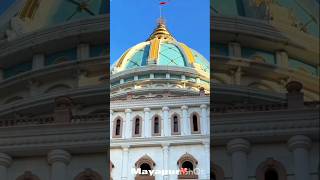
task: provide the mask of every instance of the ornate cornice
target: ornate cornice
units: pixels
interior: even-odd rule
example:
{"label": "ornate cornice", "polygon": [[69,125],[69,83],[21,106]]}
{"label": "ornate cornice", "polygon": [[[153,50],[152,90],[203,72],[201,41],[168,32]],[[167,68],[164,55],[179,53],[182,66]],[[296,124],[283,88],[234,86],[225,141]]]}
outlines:
{"label": "ornate cornice", "polygon": [[[34,51],[43,50],[44,47],[48,48],[52,47],[47,44],[55,43],[54,48],[58,47],[58,44],[65,44],[66,41],[69,41],[69,43],[76,42],[80,42],[80,38],[81,39],[90,41],[90,37],[97,36],[99,32],[101,37],[106,36],[106,31],[109,30],[109,25],[108,20],[109,18],[106,14],[101,16],[97,16],[93,18],[77,21],[66,23],[30,33],[24,35],[10,42],[6,41],[0,44],[0,59],[10,54],[16,54],[27,49],[30,51],[30,47]],[[78,37],[75,42],[74,37]],[[102,40],[105,41],[105,39]]]}
{"label": "ornate cornice", "polygon": [[131,100],[127,100],[111,101],[110,106],[114,111],[128,109],[126,108],[137,109],[142,109],[146,107],[151,108],[162,108],[163,106],[172,107],[179,107],[179,109],[182,105],[195,106],[199,106],[199,108],[201,104],[209,104],[210,100],[210,96],[181,96],[179,97],[158,98],[156,98]]}
{"label": "ornate cornice", "polygon": [[212,136],[213,141],[212,145],[226,144],[228,139],[237,138],[242,137],[254,142],[285,142],[291,137],[295,135],[302,134],[308,135],[315,140],[320,138],[318,137],[319,131],[319,113],[317,108],[304,108],[299,110],[291,110],[289,109],[285,110],[281,110],[258,112],[242,112],[221,114],[217,115],[213,114],[213,119],[211,124]]}
{"label": "ornate cornice", "polygon": [[165,144],[170,144],[170,146],[183,145],[203,145],[203,141],[209,141],[209,136],[207,135],[190,135],[188,136],[179,136],[159,137],[152,137],[147,139],[145,138],[141,138],[121,139],[112,139],[110,143],[110,148],[112,149],[116,149],[120,148],[124,145],[127,145],[131,147],[129,148],[136,147],[143,147],[148,146],[161,147]]}

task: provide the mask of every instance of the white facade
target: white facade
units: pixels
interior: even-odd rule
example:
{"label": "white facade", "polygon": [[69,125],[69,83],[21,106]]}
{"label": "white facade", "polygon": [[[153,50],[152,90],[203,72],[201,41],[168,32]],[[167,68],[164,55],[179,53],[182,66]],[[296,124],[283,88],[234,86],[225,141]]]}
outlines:
{"label": "white facade", "polygon": [[220,180],[304,180],[310,180],[319,179],[319,26],[317,22],[311,22],[307,25],[303,17],[307,14],[319,18],[319,3],[313,0],[303,1],[287,1],[283,0],[271,1],[261,1],[213,0],[211,3],[213,11],[211,11],[211,33],[212,37],[211,46],[212,68],[213,110],[211,114],[211,179]]}
{"label": "white facade", "polygon": [[[100,11],[99,5],[90,3],[87,7],[96,13],[95,17],[79,12],[74,18],[66,20],[68,15],[78,7],[71,2],[62,0],[23,0],[19,1],[11,1],[12,5],[0,15],[0,22],[0,126],[0,180],[73,180],[94,179],[101,180],[108,179],[106,153],[108,115],[105,109],[107,95],[105,91],[107,84],[103,78],[108,67],[106,63],[107,55],[106,35],[109,30],[108,23],[108,13],[107,1],[101,1],[106,11]],[[55,13],[61,15],[59,20],[55,22],[51,21]],[[65,12],[60,12],[62,6],[66,7]]]}
{"label": "white facade", "polygon": [[[167,29],[161,18],[158,25],[147,41],[139,44],[131,48],[113,65],[110,79],[111,87],[110,145],[111,177],[117,180],[161,179],[168,180],[192,178],[206,180],[210,178],[210,131],[209,108],[210,108],[209,64],[199,53],[174,39]],[[191,170],[195,170],[195,174],[175,174],[167,172],[179,171],[182,167]],[[134,173],[140,169],[156,171],[161,174],[154,174],[150,173],[146,176]],[[145,56],[140,56],[141,51]]]}
{"label": "white facade", "polygon": [[[111,177],[114,179],[134,179],[135,174],[130,171],[137,169],[135,165],[142,156],[148,155],[155,163],[154,170],[176,170],[180,168],[177,163],[182,156],[186,154],[192,155],[198,162],[197,167],[202,171],[198,179],[208,179],[210,171],[209,156],[209,114],[208,97],[205,96],[201,97],[191,97],[169,98],[142,100],[138,101],[141,107],[131,106],[132,101],[126,101],[112,102],[111,107],[113,107],[110,127],[114,127],[116,119],[123,118],[123,132],[121,137],[114,137],[115,128],[110,135],[111,139],[111,144],[110,159],[114,166],[112,170]],[[142,129],[141,136],[137,137],[133,137],[132,127],[134,118],[138,116],[142,117]],[[200,114],[200,133],[192,133],[191,126],[190,116],[195,113]],[[152,120],[157,114],[161,120],[161,135],[152,135],[152,130],[151,126]],[[172,117],[176,115],[179,117],[181,131],[176,135],[172,134]],[[177,175],[165,176],[156,174],[155,179],[177,179]],[[120,106],[129,107],[125,109],[117,109]],[[182,106],[177,106],[177,104],[185,104]],[[170,106],[171,102],[175,103]],[[144,106],[147,108],[142,108]]]}

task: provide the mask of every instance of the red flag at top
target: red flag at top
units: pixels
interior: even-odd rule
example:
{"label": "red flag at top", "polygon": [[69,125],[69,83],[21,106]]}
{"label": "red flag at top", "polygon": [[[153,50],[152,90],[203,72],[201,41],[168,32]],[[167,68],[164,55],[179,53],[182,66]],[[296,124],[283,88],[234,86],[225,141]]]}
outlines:
{"label": "red flag at top", "polygon": [[168,3],[169,2],[162,1],[161,0],[160,5],[164,5]]}

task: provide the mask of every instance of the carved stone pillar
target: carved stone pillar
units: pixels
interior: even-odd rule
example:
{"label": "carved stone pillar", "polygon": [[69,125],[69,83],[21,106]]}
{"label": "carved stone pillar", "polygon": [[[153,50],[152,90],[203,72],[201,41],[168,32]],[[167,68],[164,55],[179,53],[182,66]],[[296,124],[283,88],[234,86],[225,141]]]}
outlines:
{"label": "carved stone pillar", "polygon": [[55,105],[54,118],[55,122],[59,123],[63,123],[70,122],[71,120],[72,115],[71,108],[72,102],[70,98],[66,97],[59,97],[55,99]]}
{"label": "carved stone pillar", "polygon": [[131,124],[132,126],[131,117],[132,110],[130,109],[126,109],[125,112],[126,114],[126,118],[124,122],[125,131],[124,129],[125,134],[125,138],[131,138],[132,127]]}
{"label": "carved stone pillar", "polygon": [[241,45],[237,42],[230,42],[228,45],[228,51],[230,56],[237,57],[241,57]]}
{"label": "carved stone pillar", "polygon": [[51,179],[49,180],[68,180],[67,177],[67,166],[69,163],[71,159],[71,155],[66,151],[62,150],[53,150],[48,153],[48,161],[51,166]]}
{"label": "carved stone pillar", "polygon": [[209,128],[211,127],[207,126],[208,122],[206,121],[208,121],[207,112],[206,113],[207,109],[207,105],[203,104],[200,106],[201,112],[201,116],[200,118],[201,126],[199,126],[203,129],[200,131],[204,134],[209,134]]}
{"label": "carved stone pillar", "polygon": [[309,157],[309,149],[311,146],[311,141],[309,137],[301,135],[297,135],[289,139],[288,144],[289,148],[293,153],[294,163],[295,177],[296,180],[309,180],[311,179],[310,174],[310,170],[309,166],[310,162]]}
{"label": "carved stone pillar", "polygon": [[110,110],[110,116],[109,129],[109,133],[110,139],[112,139],[114,127],[113,129],[113,110]]}
{"label": "carved stone pillar", "polygon": [[[206,169],[205,170],[204,179],[210,179],[210,159],[208,158],[204,159],[206,160],[205,165]],[[204,146],[204,152],[206,157],[210,157],[210,140],[207,140],[203,142]]]}
{"label": "carved stone pillar", "polygon": [[82,43],[81,45],[80,43],[77,47],[77,59],[80,60],[84,60],[88,58],[89,58],[90,50],[89,44]]}
{"label": "carved stone pillar", "polygon": [[163,127],[162,131],[163,129],[162,133],[163,132],[162,134],[165,136],[170,136],[171,132],[170,134],[171,130],[169,120],[169,109],[168,107],[164,107],[162,108],[163,114],[163,126],[161,127]]}
{"label": "carved stone pillar", "polygon": [[[164,144],[162,145],[163,157],[163,168],[164,170],[168,170],[169,168],[169,144]],[[169,180],[169,175],[164,175],[163,180]]]}
{"label": "carved stone pillar", "polygon": [[12,162],[12,158],[8,155],[4,153],[0,153],[0,174],[1,180],[3,177],[3,180],[7,180],[7,175],[8,167],[10,166]]}
{"label": "carved stone pillar", "polygon": [[151,127],[150,112],[150,108],[144,108],[144,127],[143,129],[144,137],[151,137]]}
{"label": "carved stone pillar", "polygon": [[182,119],[181,123],[182,129],[181,134],[184,135],[189,135],[191,134],[190,123],[188,116],[188,108],[187,106],[183,106],[181,107],[182,113]]}
{"label": "carved stone pillar", "polygon": [[287,68],[288,66],[288,56],[287,52],[283,51],[277,51],[276,54],[276,64],[281,67]]}
{"label": "carved stone pillar", "polygon": [[287,98],[288,108],[302,108],[304,105],[304,96],[301,90],[303,87],[303,86],[300,82],[294,81],[290,81],[286,86],[288,92],[287,94]]}
{"label": "carved stone pillar", "polygon": [[248,180],[247,163],[247,153],[248,153],[250,148],[250,144],[247,140],[238,138],[240,139],[234,139],[230,141],[227,145],[227,149],[230,154],[231,154],[232,158],[232,174],[233,180]]}
{"label": "carved stone pillar", "polygon": [[128,168],[129,152],[129,146],[122,146],[122,171],[121,180],[127,180],[128,178],[128,173],[129,175]]}

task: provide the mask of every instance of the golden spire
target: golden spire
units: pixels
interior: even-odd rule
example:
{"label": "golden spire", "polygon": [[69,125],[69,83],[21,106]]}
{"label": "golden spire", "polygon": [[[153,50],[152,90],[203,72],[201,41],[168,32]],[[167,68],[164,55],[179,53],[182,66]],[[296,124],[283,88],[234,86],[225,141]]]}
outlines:
{"label": "golden spire", "polygon": [[155,38],[159,39],[170,40],[175,40],[168,30],[167,30],[164,19],[162,18],[161,17],[158,21],[158,25],[157,26],[154,30],[153,32],[148,39],[149,40],[155,39]]}

